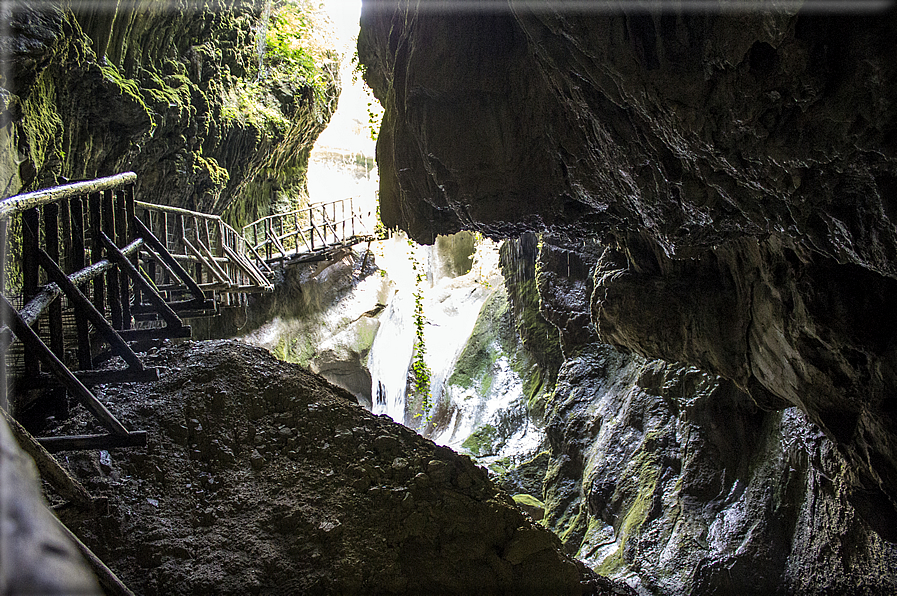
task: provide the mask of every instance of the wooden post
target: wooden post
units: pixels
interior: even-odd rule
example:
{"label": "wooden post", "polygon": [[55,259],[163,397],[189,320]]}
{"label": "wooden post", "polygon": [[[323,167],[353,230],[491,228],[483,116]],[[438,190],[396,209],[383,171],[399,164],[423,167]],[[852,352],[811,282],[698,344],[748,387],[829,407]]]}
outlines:
{"label": "wooden post", "polygon": [[4,296],[0,295],[0,306],[3,310],[3,314],[9,321],[14,334],[29,348],[40,357],[57,379],[108,429],[115,434],[127,435],[128,431],[108,410],[68,369],[42,341],[38,335],[33,331]]}
{"label": "wooden post", "polygon": [[[101,234],[102,230],[101,213],[101,196],[98,192],[90,195],[89,200],[90,222],[92,244],[91,249],[91,264],[101,260],[102,250],[102,245]],[[93,302],[96,309],[101,313],[105,313],[105,291],[104,278],[100,276],[93,280]]]}
{"label": "wooden post", "polygon": [[[39,282],[39,274],[37,258],[37,252],[39,248],[39,213],[37,208],[32,208],[22,213],[22,233],[23,237],[22,254],[23,298],[23,304],[26,304],[37,295],[37,289]],[[37,354],[26,347],[24,354],[24,372],[26,377],[33,378],[40,374],[40,366]],[[39,322],[34,324],[39,327]]]}
{"label": "wooden post", "polygon": [[300,251],[300,243],[301,227],[300,223],[299,210],[295,210],[294,213],[294,220],[296,229],[295,242],[295,246],[296,254],[298,255]]}
{"label": "wooden post", "polygon": [[[60,261],[59,224],[59,203],[49,203],[44,206],[44,220],[46,253],[57,265]],[[57,299],[50,304],[48,312],[50,343],[50,348],[60,359],[64,358],[64,344],[61,300]]]}
{"label": "wooden post", "polygon": [[6,412],[0,409],[0,416],[5,420],[22,450],[32,457],[42,478],[52,485],[59,495],[82,509],[90,510],[93,505],[93,498],[81,484],[69,474],[47,450],[11,416]]}
{"label": "wooden post", "polygon": [[[129,185],[126,189],[126,207],[127,229],[127,235],[126,242],[129,243],[136,239],[137,237],[134,221],[136,218],[136,208],[134,196],[134,189],[133,185]],[[134,296],[133,303],[138,306],[142,301],[139,288],[135,286],[133,289]],[[132,257],[132,263],[139,268],[139,252]]]}
{"label": "wooden post", "polygon": [[[167,250],[168,246],[169,222],[168,212],[163,212],[162,216],[160,233],[159,237],[161,238],[162,246]],[[162,283],[164,285],[170,284],[172,280],[169,273],[166,271],[163,276]]]}
{"label": "wooden post", "polygon": [[[141,361],[108,323],[101,312],[96,310],[79,289],[47,255],[43,265],[50,279],[59,286],[73,304],[78,308],[86,322],[91,322],[99,335],[103,337],[114,351],[123,358],[130,368],[143,371],[144,367]],[[43,252],[42,257],[47,254]]]}
{"label": "wooden post", "polygon": [[[69,262],[70,266],[69,274],[83,269],[85,265],[85,254],[83,202],[81,197],[74,197],[70,203],[71,257]],[[92,358],[90,348],[89,329],[83,308],[76,304],[74,309],[78,341],[78,354],[79,368],[85,370],[93,368]]]}
{"label": "wooden post", "polygon": [[266,255],[266,261],[270,261],[271,257],[272,250],[271,235],[272,237],[271,223],[271,219],[265,219],[265,235],[266,243],[265,247]]}
{"label": "wooden post", "polygon": [[[107,300],[110,308],[111,322],[115,329],[123,329],[122,312],[120,297],[119,282],[119,273],[118,269],[114,268],[107,272],[106,281],[108,289]],[[112,190],[108,190],[103,193],[102,220],[102,232],[112,240],[113,244],[116,244],[117,240],[115,229],[115,221],[114,194]]]}
{"label": "wooden post", "polygon": [[[115,234],[116,241],[125,246],[131,239],[129,234],[127,198],[124,188],[115,192],[115,205],[114,212]],[[120,329],[131,329],[131,323],[129,280],[127,274],[123,270],[119,269],[118,279],[119,291],[119,301],[121,308],[121,325]]]}
{"label": "wooden post", "polygon": [[[44,224],[45,254],[56,263],[60,263],[59,220],[59,203],[48,203],[43,206]],[[64,360],[65,354],[62,314],[62,303],[61,296],[51,302],[48,308],[49,340],[50,348],[59,360]],[[47,407],[61,414],[65,417],[68,413],[65,389],[54,389],[47,393]]]}

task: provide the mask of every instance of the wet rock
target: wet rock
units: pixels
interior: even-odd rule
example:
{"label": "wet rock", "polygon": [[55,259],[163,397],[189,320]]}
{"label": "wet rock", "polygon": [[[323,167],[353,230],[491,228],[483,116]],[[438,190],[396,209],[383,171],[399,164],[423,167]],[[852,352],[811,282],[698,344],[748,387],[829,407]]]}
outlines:
{"label": "wet rock", "polygon": [[401,446],[400,442],[394,437],[387,435],[381,435],[374,439],[373,445],[378,454],[385,456],[393,456],[399,453]]}
{"label": "wet rock", "polygon": [[263,455],[257,450],[253,450],[250,456],[250,462],[253,469],[258,470],[264,467],[265,463],[265,459]]}

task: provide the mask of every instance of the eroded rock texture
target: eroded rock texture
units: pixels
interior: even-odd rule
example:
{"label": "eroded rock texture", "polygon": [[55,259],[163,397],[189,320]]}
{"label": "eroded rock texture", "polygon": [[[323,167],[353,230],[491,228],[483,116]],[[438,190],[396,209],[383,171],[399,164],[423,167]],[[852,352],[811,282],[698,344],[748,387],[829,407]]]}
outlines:
{"label": "eroded rock texture", "polygon": [[566,359],[557,376],[558,382],[546,406],[545,427],[550,445],[550,459],[543,485],[546,524],[562,538],[569,551],[602,574],[624,579],[645,594],[891,594],[897,587],[897,580],[889,569],[897,560],[897,548],[877,534],[850,503],[850,468],[829,439],[796,408],[766,412],[732,382],[688,366],[622,353],[570,322],[588,314],[593,278],[587,273],[600,257],[600,246],[542,238],[536,266],[542,313],[560,329]]}
{"label": "eroded rock texture", "polygon": [[142,0],[124,3],[6,2],[1,10],[4,23],[0,45],[0,189],[2,197],[71,180],[87,179],[132,170],[138,174],[138,199],[215,213],[229,209],[232,222],[247,222],[287,195],[304,190],[304,175],[311,146],[334,112],[339,91],[336,57],[299,49],[301,36],[312,32],[284,29],[289,19],[302,20],[310,5],[302,0],[278,3],[274,8],[262,1],[209,0],[203,2]]}
{"label": "eroded rock texture", "polygon": [[581,14],[510,0],[502,10],[442,14],[419,3],[366,2],[358,51],[369,82],[387,109],[378,146],[383,220],[428,243],[438,234],[471,227],[496,237],[543,229],[572,243],[595,239],[606,249],[595,268],[590,316],[602,340],[645,357],[685,362],[729,379],[765,411],[797,406],[832,440],[847,463],[844,474],[850,501],[883,538],[897,539],[897,419],[894,298],[897,242],[893,210],[896,168],[894,13],[835,16],[784,10],[723,15],[676,11]]}

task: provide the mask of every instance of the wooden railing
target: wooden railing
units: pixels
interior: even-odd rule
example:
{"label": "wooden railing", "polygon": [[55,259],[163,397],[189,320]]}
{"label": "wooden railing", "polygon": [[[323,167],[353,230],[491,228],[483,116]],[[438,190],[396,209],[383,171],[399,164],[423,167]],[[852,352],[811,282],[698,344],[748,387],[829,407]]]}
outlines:
{"label": "wooden railing", "polygon": [[[249,293],[273,291],[271,265],[325,258],[335,249],[367,239],[360,215],[355,212],[351,198],[266,217],[245,227],[241,235],[217,216],[134,200],[135,173],[126,173],[106,178],[70,184],[0,200],[0,407],[13,414],[53,394],[63,404],[66,391],[79,400],[107,430],[109,434],[72,437],[40,437],[39,443],[50,450],[105,448],[145,443],[145,433],[128,431],[87,387],[98,384],[157,380],[158,370],[145,367],[129,342],[162,338],[190,337],[191,329],[182,319],[216,314],[221,306],[244,305]],[[53,407],[51,403],[38,409],[42,411]]]}
{"label": "wooden railing", "polygon": [[[135,173],[125,174],[19,195],[0,202],[0,313],[3,324],[0,333],[0,383],[0,407],[14,414],[51,394],[63,403],[65,392],[51,391],[58,386],[77,398],[109,431],[108,435],[39,438],[40,443],[50,450],[121,446],[144,443],[145,433],[130,433],[87,388],[96,384],[156,380],[159,371],[145,367],[128,342],[151,339],[189,337],[192,329],[181,318],[215,314],[219,305],[241,304],[248,293],[274,290],[264,274],[244,256],[244,239],[217,216],[134,201]],[[52,398],[40,410],[53,409]]]}
{"label": "wooden railing", "polygon": [[320,203],[288,212],[269,215],[243,227],[243,236],[247,244],[247,257],[252,257],[259,266],[269,268],[275,265],[284,266],[292,262],[313,259],[336,246],[352,244],[370,237],[360,214],[356,213],[352,197],[327,203]]}
{"label": "wooden railing", "polygon": [[[131,304],[139,304],[143,294],[163,312],[168,323],[163,333],[169,336],[189,335],[190,330],[164,303],[137,271],[138,253],[145,241],[136,234],[133,190],[136,174],[127,173],[107,178],[82,182],[13,197],[0,203],[0,309],[4,325],[0,331],[0,357],[7,365],[0,367],[0,406],[12,412],[29,405],[33,388],[58,385],[83,404],[108,431],[108,435],[40,439],[47,449],[84,447],[100,443],[111,446],[145,444],[145,432],[129,432],[87,387],[112,380],[131,381],[158,379],[158,371],[146,368],[126,341],[146,336],[146,332],[131,327]],[[125,367],[114,370],[94,370],[95,344],[106,343],[112,353],[121,358]],[[15,392],[7,393],[11,384]]]}
{"label": "wooden railing", "polygon": [[[138,218],[153,235],[159,239],[173,259],[189,272],[196,284],[191,293],[202,292],[214,292],[221,295],[220,299],[224,305],[232,305],[245,298],[245,294],[272,291],[274,287],[266,278],[262,270],[268,267],[263,263],[261,269],[245,256],[246,248],[244,238],[218,216],[195,212],[173,207],[137,202],[136,206]],[[148,263],[147,274],[161,292],[171,296],[172,300],[185,289],[180,280],[162,260],[157,258]]]}

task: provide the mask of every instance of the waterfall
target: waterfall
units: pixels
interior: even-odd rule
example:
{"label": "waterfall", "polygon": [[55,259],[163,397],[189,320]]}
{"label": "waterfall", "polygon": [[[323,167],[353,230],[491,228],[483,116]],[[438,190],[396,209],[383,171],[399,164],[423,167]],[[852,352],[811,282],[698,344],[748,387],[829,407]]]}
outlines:
{"label": "waterfall", "polygon": [[372,412],[376,414],[386,414],[399,423],[405,423],[405,404],[408,370],[411,363],[415,331],[412,320],[413,297],[408,289],[395,292],[381,316],[380,325],[369,354],[368,365],[372,379]]}

